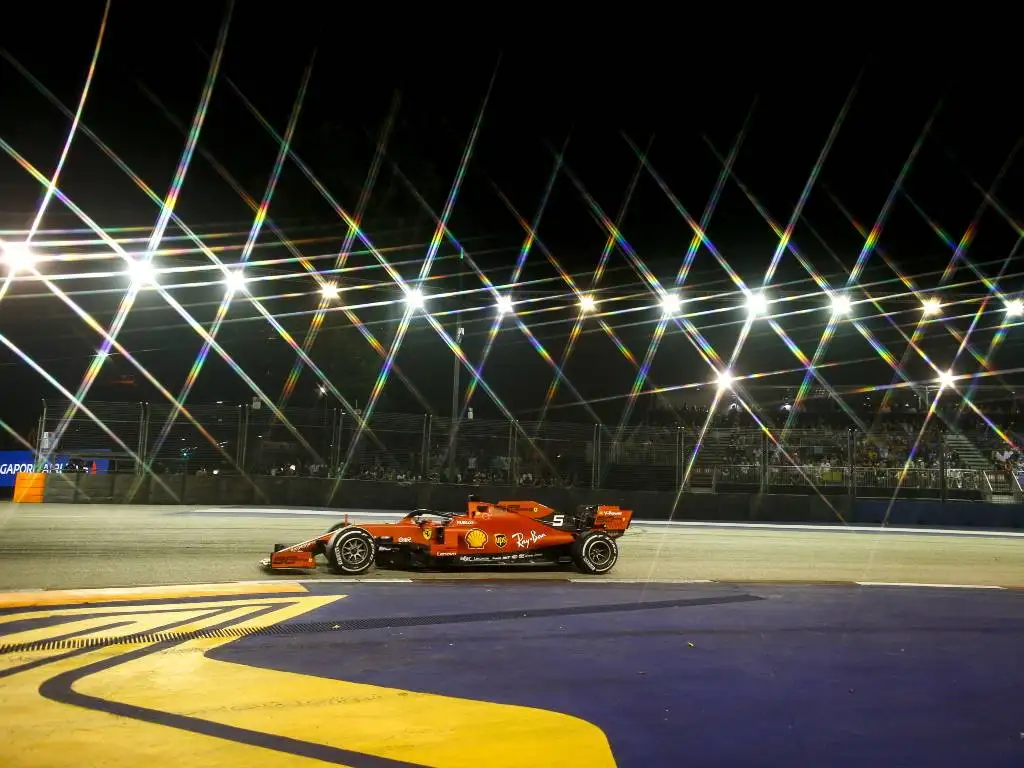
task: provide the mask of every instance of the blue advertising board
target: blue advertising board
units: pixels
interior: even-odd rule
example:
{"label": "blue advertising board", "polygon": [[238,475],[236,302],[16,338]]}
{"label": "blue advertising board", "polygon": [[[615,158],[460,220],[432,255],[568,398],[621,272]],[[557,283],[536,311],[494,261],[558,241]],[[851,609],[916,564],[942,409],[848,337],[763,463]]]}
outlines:
{"label": "blue advertising board", "polygon": [[[16,475],[21,472],[34,472],[34,456],[33,451],[0,451],[0,488],[14,487]],[[43,468],[43,472],[63,472],[68,462],[68,457],[56,456]],[[95,459],[89,461],[96,464],[96,472],[102,474],[107,472],[109,468],[109,459]]]}

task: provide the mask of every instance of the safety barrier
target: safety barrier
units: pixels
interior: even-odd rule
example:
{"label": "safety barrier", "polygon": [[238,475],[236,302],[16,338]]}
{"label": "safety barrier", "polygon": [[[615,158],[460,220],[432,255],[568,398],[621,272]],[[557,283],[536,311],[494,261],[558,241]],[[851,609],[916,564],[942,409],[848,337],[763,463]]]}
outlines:
{"label": "safety barrier", "polygon": [[45,480],[46,476],[44,473],[19,473],[16,475],[13,496],[14,503],[42,503],[44,500],[46,484]]}
{"label": "safety barrier", "polygon": [[350,508],[404,510],[418,508],[457,509],[463,506],[469,493],[491,500],[531,499],[561,510],[582,504],[611,503],[635,510],[638,519],[655,520],[829,524],[841,523],[970,527],[1024,528],[1024,505],[981,502],[898,499],[854,499],[848,495],[729,493],[671,493],[652,491],[618,491],[560,487],[476,486],[429,483],[403,483],[294,477],[169,475],[140,477],[128,474],[80,475],[43,475],[46,503],[105,503],[176,504],[200,506],[267,506],[313,508]]}

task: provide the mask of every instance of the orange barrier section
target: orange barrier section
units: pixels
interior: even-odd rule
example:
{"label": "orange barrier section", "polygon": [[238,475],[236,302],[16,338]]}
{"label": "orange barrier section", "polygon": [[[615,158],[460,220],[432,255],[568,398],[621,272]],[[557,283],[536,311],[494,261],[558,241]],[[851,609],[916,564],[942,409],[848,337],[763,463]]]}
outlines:
{"label": "orange barrier section", "polygon": [[16,476],[13,497],[14,503],[42,503],[44,499],[45,483],[45,473],[18,473]]}

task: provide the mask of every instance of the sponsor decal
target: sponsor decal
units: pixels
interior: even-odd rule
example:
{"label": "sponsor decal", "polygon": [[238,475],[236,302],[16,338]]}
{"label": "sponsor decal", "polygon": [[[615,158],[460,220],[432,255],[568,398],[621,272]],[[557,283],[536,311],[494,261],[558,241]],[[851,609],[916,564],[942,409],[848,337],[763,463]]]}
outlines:
{"label": "sponsor decal", "polygon": [[499,555],[464,555],[459,559],[463,561],[477,563],[503,563],[533,561],[542,559],[541,553],[533,552],[528,553],[507,554]]}
{"label": "sponsor decal", "polygon": [[[35,454],[31,451],[0,451],[0,487],[13,487],[17,473],[30,473],[35,471]],[[41,471],[45,473],[63,473],[66,469],[69,462],[69,457],[51,457],[51,461],[42,466]],[[103,474],[109,471],[109,459],[96,459],[89,462],[90,473],[92,473],[91,466],[95,464],[95,474]]]}
{"label": "sponsor decal", "polygon": [[454,521],[456,525],[467,526],[472,526],[476,523],[471,519],[458,519]]}
{"label": "sponsor decal", "polygon": [[429,528],[423,528],[422,534],[424,539],[429,541],[432,536],[432,530]]}
{"label": "sponsor decal", "polygon": [[506,534],[500,533],[495,535],[495,539],[494,539],[496,546],[503,549],[507,546],[508,540]]}
{"label": "sponsor decal", "polygon": [[526,549],[537,543],[546,537],[546,534],[536,532],[531,530],[529,534],[517,533],[511,534],[516,545],[520,549]]}
{"label": "sponsor decal", "polygon": [[413,540],[412,539],[411,537],[400,537],[397,539],[397,543],[409,543]]}
{"label": "sponsor decal", "polygon": [[483,549],[488,540],[487,534],[482,530],[478,528],[474,528],[466,533],[465,540],[467,548],[472,549]]}
{"label": "sponsor decal", "polygon": [[435,557],[455,557],[457,554],[457,552],[451,551],[445,551],[436,553]]}

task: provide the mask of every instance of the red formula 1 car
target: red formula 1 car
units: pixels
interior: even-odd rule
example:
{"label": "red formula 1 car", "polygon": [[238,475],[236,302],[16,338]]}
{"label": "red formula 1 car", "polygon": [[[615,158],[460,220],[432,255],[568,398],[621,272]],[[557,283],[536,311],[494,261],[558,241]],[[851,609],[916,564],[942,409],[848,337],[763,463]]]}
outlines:
{"label": "red formula 1 car", "polygon": [[394,568],[484,565],[555,564],[573,564],[585,574],[602,574],[612,570],[618,558],[617,540],[629,527],[633,513],[615,506],[601,505],[580,506],[574,514],[562,514],[537,502],[519,501],[483,502],[471,496],[463,513],[454,513],[417,509],[395,523],[337,524],[321,536],[290,546],[277,544],[272,555],[260,562],[263,567],[273,570],[316,569],[316,555],[322,555],[334,572],[347,575],[362,574],[374,565]]}

